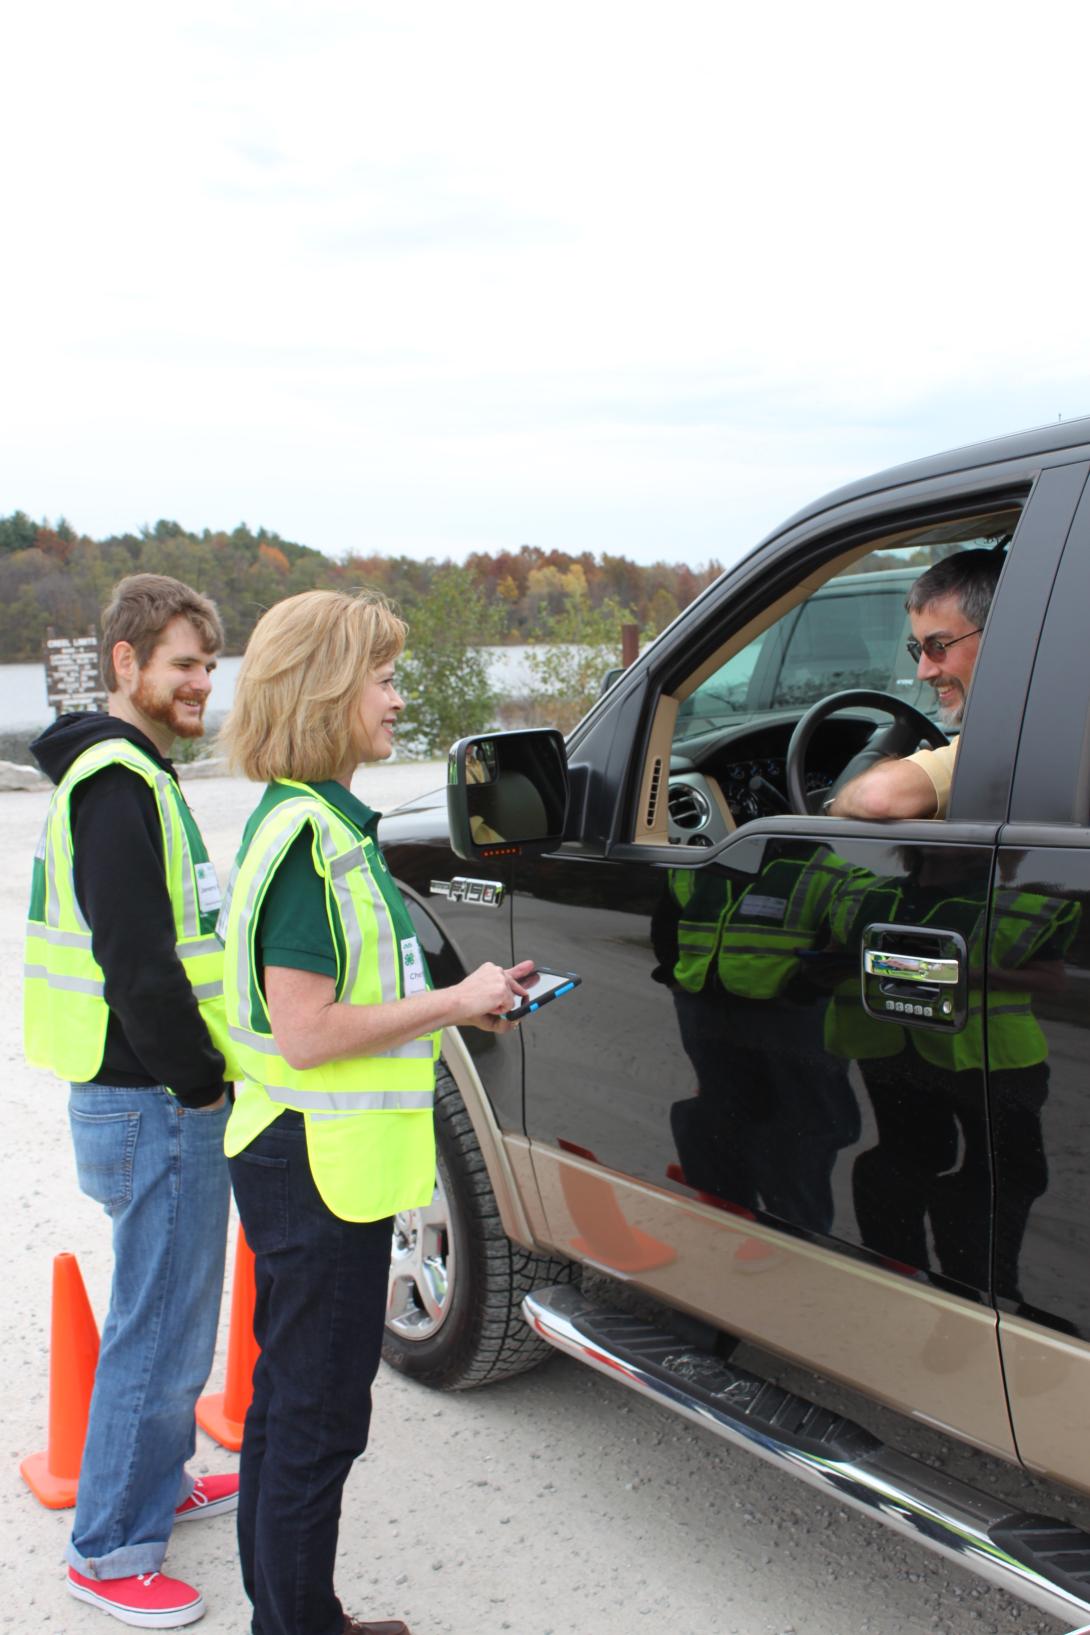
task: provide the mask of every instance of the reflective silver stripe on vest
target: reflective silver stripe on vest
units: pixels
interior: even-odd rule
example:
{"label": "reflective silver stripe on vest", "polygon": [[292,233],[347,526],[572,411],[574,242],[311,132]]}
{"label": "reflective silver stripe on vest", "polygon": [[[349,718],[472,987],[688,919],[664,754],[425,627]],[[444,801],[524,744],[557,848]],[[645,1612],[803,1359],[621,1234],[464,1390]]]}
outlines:
{"label": "reflective silver stripe on vest", "polygon": [[171,853],[177,846],[181,853],[182,935],[186,938],[196,937],[201,933],[194,881],[194,865],[187,833],[177,803],[180,798],[172,779],[164,772],[157,770],[155,774],[155,785],[161,811],[166,817],[167,842]]}
{"label": "reflective silver stripe on vest", "polygon": [[419,1038],[385,1051],[376,1053],[376,1059],[400,1058],[405,1059],[431,1059],[433,1055],[433,1048],[430,1038]]}
{"label": "reflective silver stripe on vest", "polygon": [[49,987],[72,992],[104,997],[104,983],[93,979],[51,973],[43,966],[26,963],[23,968],[25,977],[44,980]]}
{"label": "reflective silver stripe on vest", "polygon": [[222,952],[222,945],[217,936],[210,936],[188,939],[177,947],[181,957],[186,958],[203,955],[218,954]]}
{"label": "reflective silver stripe on vest", "polygon": [[1026,922],[1019,934],[1001,957],[1002,967],[1008,970],[1019,965],[1028,958],[1035,945],[1050,932],[1059,929],[1057,922],[1064,918],[1070,919],[1070,914],[1064,916],[1063,911],[1072,907],[1062,899],[1044,897],[1034,911],[1018,906],[1017,897],[1011,898],[1001,891],[996,896],[991,945],[993,955],[998,954],[997,945],[1005,924],[1009,926],[1012,921],[1022,920]]}
{"label": "reflective silver stripe on vest", "polygon": [[199,984],[191,984],[193,994],[199,1002],[223,995],[223,982],[219,981]]}
{"label": "reflective silver stripe on vest", "polygon": [[248,1046],[256,1052],[271,1055],[279,1055],[280,1053],[275,1041],[270,1035],[263,1035],[233,1024],[228,1024],[228,1037]]}
{"label": "reflective silver stripe on vest", "polygon": [[[57,845],[62,843],[63,838],[57,830],[59,825],[54,830],[54,843],[48,844],[45,863],[47,880],[46,905],[47,921],[50,927],[60,930],[60,902],[57,879]],[[75,890],[73,872],[72,893],[72,907],[77,923],[84,931],[89,933],[90,928],[80,906]]]}
{"label": "reflective silver stripe on vest", "polygon": [[[434,1055],[430,1038],[419,1038],[385,1051],[369,1054],[365,1059],[429,1059]],[[274,1038],[230,1023],[228,1029],[229,1037],[261,1054],[279,1056],[280,1052]]]}
{"label": "reflective silver stripe on vest", "polygon": [[339,878],[352,869],[361,865],[365,859],[365,852],[362,844],[336,858],[330,865],[330,873],[333,878]]}
{"label": "reflective silver stripe on vest", "polygon": [[[331,824],[315,799],[288,800],[272,810],[267,820],[300,817],[317,829],[346,939],[347,967],[341,991],[350,994],[356,982],[364,949],[351,889],[344,878],[357,867],[374,909],[377,929],[376,961],[379,975],[380,1002],[390,1002],[399,998],[398,959],[394,931],[386,903],[365,864],[366,850],[360,845],[330,861],[337,849]],[[253,927],[257,899],[275,857],[282,854],[302,829],[301,822],[288,834],[277,822],[278,831],[256,855],[249,892],[240,912],[243,923]],[[250,1002],[249,940],[240,937],[236,975],[239,998],[248,1009]]]}
{"label": "reflective silver stripe on vest", "polygon": [[228,922],[231,900],[239,871],[239,866],[237,860],[232,867],[217,919],[215,929],[216,937],[221,944],[226,944]]}
{"label": "reflective silver stripe on vest", "polygon": [[[248,895],[243,906],[243,923],[256,934],[255,906],[257,898],[274,858],[285,852],[301,829],[283,831],[271,838],[266,837],[263,850],[256,853],[256,863]],[[243,1012],[250,1015],[252,1001],[250,980],[249,937],[239,937],[235,973],[236,989]],[[240,870],[237,865],[229,882],[227,895],[220,912],[219,922],[226,940],[227,925]],[[273,810],[276,815],[307,813],[310,804],[296,800],[283,803]],[[279,1054],[274,1045],[263,1047],[250,1039],[247,1030],[231,1028],[229,1032],[243,1042],[253,1042],[256,1049],[269,1048],[273,1054]],[[252,842],[246,861],[255,855]],[[261,834],[260,827],[253,841],[259,841]]]}
{"label": "reflective silver stripe on vest", "polygon": [[432,1091],[340,1092],[324,1092],[301,1090],[265,1085],[264,1089],[272,1102],[328,1117],[370,1111],[384,1111],[431,1110],[434,1100]]}
{"label": "reflective silver stripe on vest", "polygon": [[[358,869],[361,880],[367,877],[364,869],[362,847],[356,847],[342,858],[331,861],[325,853],[330,880],[346,941],[346,972],[341,991],[346,994],[353,993],[357,982],[363,951],[358,925],[358,916],[352,896],[352,886],[346,879],[347,872]],[[377,965],[381,999],[397,998],[396,977],[392,995],[388,990],[388,973],[385,963],[389,958],[389,949],[383,946],[384,939],[380,925],[376,947]],[[332,849],[333,843],[332,836],[323,821],[320,826]]]}
{"label": "reflective silver stripe on vest", "polygon": [[[147,763],[164,833],[168,877],[176,846],[181,853],[182,937],[189,939],[199,938],[201,930],[195,887],[195,869],[191,847],[180,809],[183,798],[173,779],[137,749],[132,754],[142,764]],[[118,765],[143,776],[126,753],[120,752],[108,741],[109,747],[91,746],[100,753],[89,756],[90,768],[67,787],[66,793],[69,815],[67,827],[71,828],[70,803],[74,788],[99,771]],[[45,859],[47,878],[47,921],[51,928],[60,930],[60,910],[58,894],[55,847],[47,845]],[[70,871],[72,887],[72,907],[78,924],[88,935],[91,929],[81,909],[75,889],[73,867]],[[208,945],[195,950],[204,953],[219,952],[219,944],[209,941]],[[65,787],[66,779],[57,788]]]}
{"label": "reflective silver stripe on vest", "polygon": [[27,926],[27,936],[38,937],[52,945],[59,946],[75,947],[89,950],[91,945],[91,931],[69,931],[28,919]]}
{"label": "reflective silver stripe on vest", "polygon": [[367,848],[361,844],[338,858],[329,865],[334,892],[338,899],[348,944],[348,975],[344,988],[344,992],[350,992],[355,983],[363,950],[356,923],[357,918],[352,901],[351,888],[344,879],[347,874],[358,868],[374,914],[377,934],[376,949],[381,1001],[385,1003],[396,1001],[400,997],[399,960],[395,934],[388,905],[367,864]]}
{"label": "reflective silver stripe on vest", "polygon": [[824,914],[829,896],[841,879],[842,871],[816,856],[809,861],[800,874],[792,891],[784,924],[784,930],[796,931],[805,929],[808,891],[811,881],[819,876],[828,875],[817,908],[819,918]]}

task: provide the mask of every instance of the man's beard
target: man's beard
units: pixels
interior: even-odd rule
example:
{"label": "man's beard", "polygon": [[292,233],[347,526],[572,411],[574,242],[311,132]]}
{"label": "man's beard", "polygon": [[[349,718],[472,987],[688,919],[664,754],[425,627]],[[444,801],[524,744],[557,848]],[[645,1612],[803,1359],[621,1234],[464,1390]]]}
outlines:
{"label": "man's beard", "polygon": [[204,730],[203,716],[205,701],[203,697],[191,701],[200,703],[201,715],[194,717],[181,711],[179,704],[179,695],[173,690],[166,692],[157,690],[143,677],[138,684],[132,696],[132,703],[146,718],[164,724],[176,737],[193,739],[203,736]]}
{"label": "man's beard", "polygon": [[962,718],[965,702],[965,691],[958,685],[956,695],[956,702],[950,706],[938,705],[938,718],[941,725],[946,728],[959,726]]}

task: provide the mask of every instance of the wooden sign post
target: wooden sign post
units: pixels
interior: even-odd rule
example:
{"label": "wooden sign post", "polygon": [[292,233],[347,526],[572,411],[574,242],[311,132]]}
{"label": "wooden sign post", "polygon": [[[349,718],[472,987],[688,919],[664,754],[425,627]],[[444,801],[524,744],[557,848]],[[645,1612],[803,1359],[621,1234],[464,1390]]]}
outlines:
{"label": "wooden sign post", "polygon": [[79,637],[54,636],[52,626],[47,631],[44,654],[47,700],[57,715],[72,711],[90,711],[105,707],[107,696],[101,677],[98,638],[93,629],[87,635]]}
{"label": "wooden sign post", "polygon": [[634,623],[626,623],[621,625],[622,645],[622,655],[621,659],[622,667],[626,668],[636,661],[639,651],[639,626]]}

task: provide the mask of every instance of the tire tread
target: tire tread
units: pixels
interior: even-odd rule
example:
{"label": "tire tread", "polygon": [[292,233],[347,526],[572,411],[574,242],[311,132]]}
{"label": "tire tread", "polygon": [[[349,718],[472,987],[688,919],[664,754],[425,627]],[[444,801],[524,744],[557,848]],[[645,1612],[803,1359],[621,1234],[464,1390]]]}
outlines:
{"label": "tire tread", "polygon": [[436,1337],[421,1343],[402,1342],[387,1333],[383,1356],[392,1366],[421,1382],[439,1389],[464,1390],[506,1379],[539,1365],[555,1352],[527,1324],[520,1311],[523,1296],[543,1286],[574,1281],[579,1269],[566,1259],[533,1253],[510,1241],[504,1232],[485,1162],[473,1125],[454,1080],[440,1062],[436,1084],[436,1138],[450,1181],[451,1207],[458,1215],[465,1240],[464,1250],[478,1276],[472,1309],[463,1308],[457,1320],[453,1309]]}

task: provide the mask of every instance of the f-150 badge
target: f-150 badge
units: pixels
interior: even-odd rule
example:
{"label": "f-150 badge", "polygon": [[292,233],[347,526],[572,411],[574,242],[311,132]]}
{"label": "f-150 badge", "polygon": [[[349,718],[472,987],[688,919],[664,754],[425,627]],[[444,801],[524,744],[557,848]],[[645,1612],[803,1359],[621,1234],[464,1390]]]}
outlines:
{"label": "f-150 badge", "polygon": [[449,881],[431,880],[429,889],[431,895],[446,897],[450,900],[491,907],[499,907],[504,899],[505,887],[502,882],[477,879],[468,877],[455,877]]}

